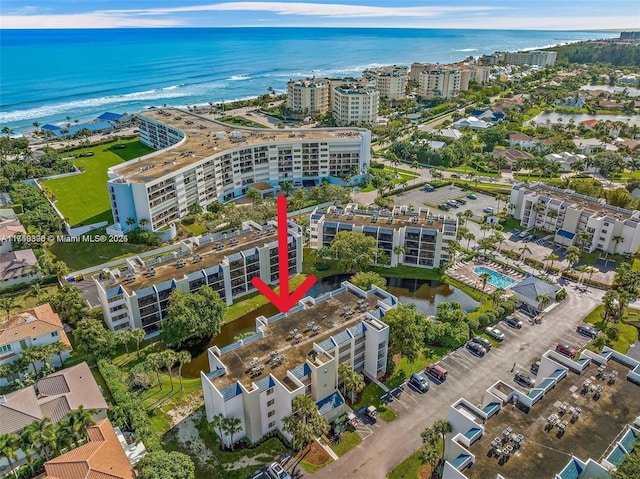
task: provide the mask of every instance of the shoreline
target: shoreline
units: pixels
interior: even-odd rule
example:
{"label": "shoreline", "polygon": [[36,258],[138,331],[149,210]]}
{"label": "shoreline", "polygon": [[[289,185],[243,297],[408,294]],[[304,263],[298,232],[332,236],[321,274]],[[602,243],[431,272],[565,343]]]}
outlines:
{"label": "shoreline", "polygon": [[[169,107],[181,108],[186,109],[195,106],[199,110],[208,108],[210,103],[183,103],[179,104],[171,102],[163,102],[159,105],[153,104],[141,109],[136,109],[133,113],[141,112],[148,108],[154,106],[158,108],[165,104]],[[593,39],[581,39],[555,43],[544,46],[538,46],[506,51],[525,51],[544,50],[561,46],[595,40]],[[221,101],[212,101],[213,105],[229,105],[241,101],[247,101],[254,100],[265,94],[253,94],[229,100]],[[101,112],[110,111],[107,104],[104,109],[95,111],[95,116],[76,117],[83,123],[93,121]],[[34,131],[31,127],[27,127],[15,131],[13,136],[22,137],[27,133]],[[27,121],[40,122],[45,119],[36,117],[18,121]],[[407,64],[408,67],[412,62],[421,61],[425,62],[427,60],[418,60],[414,59],[408,62],[400,62],[397,64]],[[286,94],[286,89],[282,91],[274,89],[276,95]],[[461,55],[462,59],[448,63],[455,63],[463,61],[469,57]],[[65,120],[53,123],[51,123],[60,126],[66,124]],[[127,106],[120,108],[115,108],[112,110],[120,110],[127,111]],[[354,67],[344,67],[342,70],[348,71]],[[601,33],[608,33],[612,34],[617,32],[605,31]],[[473,56],[474,59],[480,58],[482,55]],[[122,95],[128,95],[133,93],[129,92],[127,93],[122,93]],[[156,89],[163,89],[169,87],[159,87]],[[3,112],[6,113],[14,113],[12,112]],[[565,32],[563,30],[558,32]],[[465,53],[461,51],[458,53]]]}

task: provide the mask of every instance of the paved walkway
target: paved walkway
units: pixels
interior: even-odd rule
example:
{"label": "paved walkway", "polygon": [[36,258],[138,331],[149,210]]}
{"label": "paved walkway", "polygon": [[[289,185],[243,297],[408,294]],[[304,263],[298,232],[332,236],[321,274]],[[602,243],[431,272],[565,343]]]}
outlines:
{"label": "paved walkway", "polygon": [[316,438],[316,442],[328,453],[331,458],[335,461],[339,459],[339,457],[333,450],[324,440],[320,438]]}

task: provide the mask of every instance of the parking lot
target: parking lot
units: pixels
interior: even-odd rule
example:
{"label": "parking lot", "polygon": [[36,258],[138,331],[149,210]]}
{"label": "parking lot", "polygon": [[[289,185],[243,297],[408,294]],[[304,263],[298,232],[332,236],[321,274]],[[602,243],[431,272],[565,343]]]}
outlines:
{"label": "parking lot", "polygon": [[506,335],[499,347],[495,347],[483,357],[477,357],[464,347],[451,353],[439,362],[448,372],[448,378],[441,383],[428,376],[430,387],[427,393],[421,394],[406,385],[398,398],[394,398],[390,404],[399,416],[395,421],[387,423],[379,421],[380,427],[375,427],[373,434],[342,458],[312,476],[317,477],[327,477],[382,478],[401,461],[421,446],[420,433],[435,421],[447,417],[450,404],[462,397],[480,406],[486,388],[500,379],[519,387],[513,380],[514,374],[519,371],[528,372],[532,362],[541,356],[546,350],[555,348],[557,342],[564,342],[579,350],[590,340],[575,332],[575,328],[588,313],[599,304],[603,295],[601,291],[592,290],[587,294],[580,294],[570,291],[567,299],[547,314],[540,324],[533,324],[524,319],[522,329],[516,331],[502,322],[496,326]]}
{"label": "parking lot", "polygon": [[[454,217],[457,212],[464,211],[470,208],[474,213],[474,218],[480,220],[487,215],[481,211],[487,207],[491,207],[495,209],[497,205],[496,199],[491,196],[479,193],[473,193],[476,197],[475,201],[466,197],[470,192],[455,186],[448,186],[439,188],[432,192],[428,192],[421,189],[413,190],[394,196],[394,203],[397,205],[404,205],[413,204],[417,211],[418,207],[427,206],[432,208],[432,212],[436,214],[444,214],[448,216]],[[463,198],[467,203],[457,208],[446,211],[439,209],[437,205],[445,203],[450,200],[458,199]]]}

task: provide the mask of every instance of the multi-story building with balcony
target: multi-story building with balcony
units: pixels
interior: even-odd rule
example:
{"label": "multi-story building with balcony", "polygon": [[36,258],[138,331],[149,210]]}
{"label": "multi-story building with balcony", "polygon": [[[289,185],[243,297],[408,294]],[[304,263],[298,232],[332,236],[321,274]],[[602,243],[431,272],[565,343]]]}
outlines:
{"label": "multi-story building with balcony", "polygon": [[275,222],[263,227],[251,222],[245,222],[241,230],[206,235],[181,241],[170,249],[164,248],[122,260],[122,264],[102,271],[93,277],[97,290],[105,321],[108,327],[115,332],[136,328],[143,328],[147,334],[157,333],[160,322],[166,317],[170,295],[175,289],[192,293],[205,285],[217,292],[229,306],[235,300],[256,290],[251,281],[253,277],[258,277],[268,284],[276,284],[279,279],[278,256],[287,253],[289,277],[300,273],[302,268],[302,245],[301,228],[290,221],[288,225],[288,252],[279,251]]}
{"label": "multi-story building with balcony", "polygon": [[[252,442],[277,429],[289,436],[283,429],[283,419],[292,414],[292,400],[299,395],[308,395],[315,401],[320,413],[330,421],[345,411],[345,400],[340,392],[341,379],[338,374],[338,365],[348,362],[354,370],[372,378],[378,378],[385,373],[387,364],[389,328],[384,322],[385,313],[397,305],[397,298],[376,286],[366,293],[348,282],[343,282],[340,288],[316,298],[306,297],[287,313],[266,318],[262,315],[256,319],[256,333],[222,348],[215,346],[208,350],[210,371],[201,375],[207,419],[211,421],[214,415],[240,418],[242,431],[234,435],[234,441],[246,437]],[[230,445],[230,437],[225,435],[222,439],[226,445]]]}
{"label": "multi-story building with balcony", "polygon": [[333,99],[332,110],[334,118],[337,124],[342,125],[363,124],[376,126],[377,122],[379,98],[379,92],[375,87],[356,84],[345,84],[334,87],[333,91]]}
{"label": "multi-story building with balcony", "polygon": [[289,110],[307,115],[323,114],[328,112],[330,108],[330,81],[325,78],[308,78],[299,80],[290,80],[287,85],[287,106]]}
{"label": "multi-story building with balcony", "polygon": [[376,239],[378,251],[384,252],[383,259],[388,262],[382,264],[392,266],[404,265],[428,268],[437,268],[444,262],[449,261],[448,245],[456,240],[458,225],[457,219],[433,214],[426,208],[421,208],[417,211],[412,211],[408,206],[397,206],[391,211],[365,210],[354,204],[350,204],[345,207],[333,206],[326,208],[316,208],[310,217],[310,247],[317,249],[330,245],[338,232],[343,231],[359,232]]}
{"label": "multi-story building with balcony", "polygon": [[369,164],[371,134],[367,129],[348,128],[289,130],[240,129],[177,109],[150,109],[138,115],[141,141],[154,148],[162,150],[110,168],[107,186],[116,230],[125,232],[137,225],[156,231],[187,215],[191,205],[198,204],[203,207],[216,200],[227,202],[244,195],[252,186],[266,194],[273,194],[281,181],[289,181],[298,186],[315,186],[325,179],[338,181],[345,172],[353,171],[364,172]]}
{"label": "multi-story building with balcony", "polygon": [[424,98],[451,98],[456,95],[461,89],[462,74],[459,70],[453,69],[439,69],[435,70],[425,70],[420,72],[419,77],[419,95]]}
{"label": "multi-story building with balcony", "polygon": [[429,72],[436,71],[442,71],[455,70],[460,72],[460,91],[468,90],[471,80],[481,84],[488,82],[490,78],[491,67],[472,63],[465,63],[461,62],[444,65],[416,62],[411,64],[409,79],[413,82],[420,83],[420,74],[425,71]]}
{"label": "multi-story building with balcony", "polygon": [[610,253],[636,253],[640,245],[640,212],[607,205],[606,200],[582,195],[570,190],[564,190],[539,183],[528,186],[521,184],[513,186],[510,198],[510,211],[523,227],[543,230],[554,234],[554,241],[565,246],[578,246],[589,251],[599,250]]}
{"label": "multi-story building with balcony", "polygon": [[363,79],[371,83],[379,92],[380,96],[393,101],[402,99],[406,97],[406,89],[408,78],[408,68],[405,66],[391,65],[393,66],[387,66],[365,70],[363,73]]}
{"label": "multi-story building with balcony", "polygon": [[533,51],[517,52],[496,52],[491,55],[485,55],[479,60],[484,63],[492,65],[501,63],[513,65],[526,65],[549,66],[554,66],[557,59],[557,52],[553,51]]}

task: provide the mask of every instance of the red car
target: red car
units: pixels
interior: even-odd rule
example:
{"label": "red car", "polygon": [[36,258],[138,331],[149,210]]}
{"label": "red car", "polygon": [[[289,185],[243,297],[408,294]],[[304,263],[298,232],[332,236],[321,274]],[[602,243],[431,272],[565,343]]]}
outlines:
{"label": "red car", "polygon": [[556,347],[556,351],[560,353],[573,359],[577,354],[577,350],[573,348],[566,344],[559,343]]}

